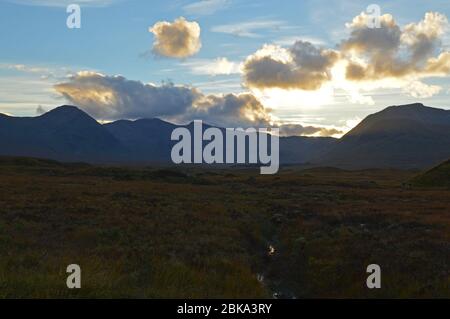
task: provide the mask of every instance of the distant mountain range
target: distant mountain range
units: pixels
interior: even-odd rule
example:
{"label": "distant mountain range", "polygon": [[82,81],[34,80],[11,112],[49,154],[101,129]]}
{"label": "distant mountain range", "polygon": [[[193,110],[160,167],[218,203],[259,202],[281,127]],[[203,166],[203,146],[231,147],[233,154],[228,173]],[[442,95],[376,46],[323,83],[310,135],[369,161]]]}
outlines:
{"label": "distant mountain range", "polygon": [[[74,106],[61,106],[37,117],[11,117],[0,113],[0,155],[37,157],[66,161],[83,161],[97,163],[127,163],[132,164],[171,163],[170,154],[174,142],[170,140],[171,133],[178,126],[158,119],[142,119],[134,121],[122,120],[102,125],[87,114]],[[280,137],[280,162],[286,164],[303,164],[338,167],[352,169],[393,167],[391,168],[423,168],[435,165],[450,158],[450,111],[427,107],[420,104],[393,106],[369,116],[341,139],[314,137]],[[192,123],[185,126],[192,131],[193,127]]]}

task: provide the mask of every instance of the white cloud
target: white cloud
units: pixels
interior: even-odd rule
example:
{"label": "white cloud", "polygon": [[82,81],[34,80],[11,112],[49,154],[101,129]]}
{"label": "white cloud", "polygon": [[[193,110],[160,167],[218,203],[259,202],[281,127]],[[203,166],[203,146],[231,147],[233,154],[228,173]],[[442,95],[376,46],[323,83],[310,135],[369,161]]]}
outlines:
{"label": "white cloud", "polygon": [[153,52],[156,54],[167,57],[176,58],[185,58],[193,55],[199,52],[201,45],[200,35],[201,31],[199,24],[195,21],[191,22],[182,17],[181,17],[172,22],[162,21],[158,22],[149,28],[149,32],[153,33],[155,37],[155,41],[153,47]]}
{"label": "white cloud", "polygon": [[230,0],[202,0],[184,6],[183,9],[184,10],[186,14],[193,15],[210,15],[215,13],[226,8],[230,5]]}
{"label": "white cloud", "polygon": [[34,114],[38,104],[47,109],[53,108],[57,104],[61,103],[61,97],[55,93],[53,86],[55,81],[65,78],[70,71],[69,67],[55,65],[11,63],[0,63],[0,86],[1,90],[0,99],[0,113],[11,113],[16,115],[25,116],[30,114]]}
{"label": "white cloud", "polygon": [[406,85],[405,89],[404,87],[404,92],[415,98],[429,98],[439,93],[442,89],[442,87],[435,85],[428,85],[422,82],[418,81],[413,81]]}
{"label": "white cloud", "polygon": [[35,74],[39,75],[43,79],[56,78],[60,78],[65,76],[71,72],[69,68],[61,66],[55,66],[33,65],[28,64],[8,63],[0,63],[0,69],[14,71],[19,73],[30,74]]}
{"label": "white cloud", "polygon": [[381,28],[367,28],[368,21],[371,17],[363,13],[354,18],[347,26],[351,31],[350,37],[341,43],[341,50],[350,62],[347,67],[346,74],[347,79],[354,81],[371,81],[389,78],[397,79],[425,77],[435,75],[447,75],[450,71],[450,52],[442,52],[442,37],[448,27],[448,22],[445,15],[435,12],[428,12],[421,22],[407,24],[402,30],[391,15],[387,14],[380,17]]}
{"label": "white cloud", "polygon": [[50,71],[50,69],[45,67],[36,66],[21,64],[20,64],[0,63],[0,68],[3,69],[12,70],[29,73],[42,73],[42,74],[51,72]]}
{"label": "white cloud", "polygon": [[224,79],[214,78],[210,78],[206,81],[201,81],[193,83],[194,86],[202,90],[203,92],[211,94],[239,93],[242,93],[246,91],[242,86],[239,77],[235,78],[229,78]]}
{"label": "white cloud", "polygon": [[38,104],[54,107],[55,105],[59,103],[57,96],[56,96],[52,87],[52,83],[40,79],[36,75],[30,74],[21,74],[23,75],[5,76],[0,77],[0,85],[1,89],[0,100],[0,113],[7,113],[22,116],[26,116],[30,114],[34,114]]}
{"label": "white cloud", "polygon": [[198,59],[180,63],[183,66],[188,68],[192,74],[201,75],[210,75],[214,76],[219,75],[223,75],[240,74],[240,62],[229,61],[227,58],[221,57],[214,59],[210,60],[206,59]]}
{"label": "white cloud", "polygon": [[338,55],[335,51],[322,49],[315,46],[308,42],[300,41],[296,41],[288,50],[278,46],[266,46],[247,58],[244,64],[243,68],[245,83],[249,88],[264,89],[279,88],[288,90],[295,89],[314,91],[320,89],[324,83],[328,82],[331,78],[330,73],[331,68],[338,59]]}
{"label": "white cloud", "polygon": [[323,40],[319,38],[310,36],[306,36],[302,35],[303,36],[288,36],[282,37],[274,41],[273,43],[277,45],[283,46],[287,46],[291,45],[296,42],[299,41],[309,42],[317,46],[322,46],[326,44],[327,43]]}
{"label": "white cloud", "polygon": [[251,21],[221,25],[216,26],[212,27],[211,31],[219,33],[223,33],[232,35],[240,37],[244,37],[257,38],[263,36],[256,31],[269,30],[278,30],[285,25],[285,21],[275,20],[255,20]]}

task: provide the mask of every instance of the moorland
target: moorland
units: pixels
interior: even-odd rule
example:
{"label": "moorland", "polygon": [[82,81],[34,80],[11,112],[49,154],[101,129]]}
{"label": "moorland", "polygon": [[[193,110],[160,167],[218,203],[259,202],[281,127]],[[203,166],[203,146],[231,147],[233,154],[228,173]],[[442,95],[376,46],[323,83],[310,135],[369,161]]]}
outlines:
{"label": "moorland", "polygon": [[[450,188],[415,184],[422,172],[410,170],[368,170],[350,171],[333,168],[308,168],[297,166],[283,166],[278,175],[262,176],[257,169],[207,169],[199,167],[129,167],[97,166],[80,163],[71,164],[31,158],[1,157],[0,166],[0,298],[114,298],[309,298],[313,297],[398,298],[450,298]],[[382,269],[382,289],[369,290],[366,286],[366,266],[375,263]],[[78,263],[82,270],[82,289],[66,288],[66,266]]]}

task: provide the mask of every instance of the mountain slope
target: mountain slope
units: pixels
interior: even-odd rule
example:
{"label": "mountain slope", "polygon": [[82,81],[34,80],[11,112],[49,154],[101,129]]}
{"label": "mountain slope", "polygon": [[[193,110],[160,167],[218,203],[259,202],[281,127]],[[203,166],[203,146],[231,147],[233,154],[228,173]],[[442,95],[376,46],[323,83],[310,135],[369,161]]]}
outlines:
{"label": "mountain slope", "polygon": [[143,119],[134,121],[121,120],[106,124],[103,124],[105,128],[124,145],[129,149],[129,159],[138,162],[153,162],[168,163],[171,161],[170,154],[173,143],[171,140],[171,133],[178,126],[158,119]]}
{"label": "mountain slope", "polygon": [[450,160],[445,162],[418,176],[412,180],[412,185],[418,186],[429,187],[450,187]]}
{"label": "mountain slope", "polygon": [[[37,117],[12,117],[0,114],[0,155],[46,158],[64,161],[81,161],[103,163],[156,163],[171,164],[171,148],[176,142],[171,140],[172,131],[178,127],[186,127],[193,134],[193,123],[183,126],[176,125],[157,119],[142,119],[134,121],[122,120],[102,125],[87,114],[74,106],[62,106]],[[280,139],[280,163],[303,163],[309,161],[313,155],[320,155],[334,143],[336,139],[328,138],[289,137]],[[204,123],[203,130],[211,126]]]}
{"label": "mountain slope", "polygon": [[[179,126],[157,119],[143,119],[135,121],[125,121],[123,120],[110,123],[104,125],[114,136],[131,150],[133,159],[137,161],[143,161],[147,159],[151,159],[156,162],[171,162],[170,154],[172,147],[176,142],[171,141],[171,134],[174,129],[178,127],[185,127],[190,131],[192,136],[194,130],[192,122],[184,126]],[[292,136],[294,137],[280,137],[280,162],[284,164],[294,164],[305,163],[314,157],[322,154],[332,146],[337,140],[333,138],[311,137]],[[203,123],[203,130],[212,127],[207,124]],[[222,133],[225,137],[225,129],[221,128]],[[223,153],[226,154],[225,143]],[[208,144],[204,141],[203,145]]]}
{"label": "mountain slope", "polygon": [[321,165],[333,166],[352,169],[375,168],[381,168],[385,167],[409,169],[430,167],[439,163],[450,157],[450,111],[427,107],[421,104],[410,104],[412,105],[393,106],[375,114],[369,116],[337,142],[335,146],[321,158],[315,158],[314,162]]}
{"label": "mountain slope", "polygon": [[0,155],[29,156],[48,158],[67,161],[103,161],[118,160],[126,149],[122,144],[99,123],[78,108],[71,106],[62,106],[40,116],[20,118],[4,116],[0,117]]}
{"label": "mountain slope", "polygon": [[280,163],[285,164],[302,164],[307,163],[314,159],[322,156],[333,147],[338,140],[330,137],[315,137],[294,136],[290,137],[280,137]]}

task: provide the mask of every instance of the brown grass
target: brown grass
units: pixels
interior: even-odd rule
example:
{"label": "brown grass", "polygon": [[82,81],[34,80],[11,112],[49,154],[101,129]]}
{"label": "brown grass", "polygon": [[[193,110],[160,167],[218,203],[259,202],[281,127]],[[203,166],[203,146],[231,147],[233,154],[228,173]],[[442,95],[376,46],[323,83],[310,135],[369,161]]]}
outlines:
{"label": "brown grass", "polygon": [[[49,162],[8,162],[0,163],[0,297],[87,298],[270,298],[275,291],[282,297],[449,297],[450,190],[402,189],[402,183],[414,176],[414,172],[392,171],[370,171],[352,172],[333,170],[304,170],[289,168],[274,176],[259,176],[257,170],[238,170],[164,169],[100,168],[82,165],[65,165]],[[366,266],[371,263],[378,263],[383,270],[382,289],[374,291],[365,288]],[[82,290],[66,289],[66,265],[77,263],[82,267]],[[267,256],[268,245],[276,248],[274,256]],[[257,274],[264,274],[264,282],[257,281]]]}

